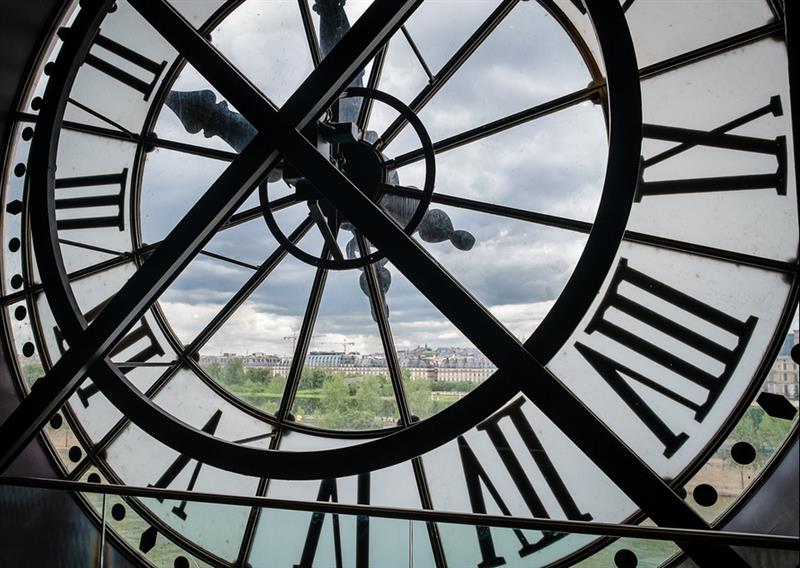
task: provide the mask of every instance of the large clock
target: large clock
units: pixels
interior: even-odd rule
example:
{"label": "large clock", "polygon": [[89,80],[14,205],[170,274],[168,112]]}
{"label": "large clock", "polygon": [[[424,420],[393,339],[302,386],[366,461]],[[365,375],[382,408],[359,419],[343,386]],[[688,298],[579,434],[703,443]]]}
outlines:
{"label": "large clock", "polygon": [[[703,566],[747,566],[745,558],[722,540],[655,547],[600,539],[599,523],[641,523],[702,531],[718,516],[717,491],[702,474],[723,449],[744,465],[753,447],[731,432],[760,403],[781,432],[761,463],[796,429],[794,405],[759,395],[771,362],[796,316],[800,233],[792,126],[796,63],[786,53],[792,29],[781,2],[762,0],[738,3],[575,0],[520,1],[322,0],[277,1],[89,0],[65,7],[60,27],[48,41],[18,117],[4,190],[3,315],[12,334],[24,400],[0,428],[3,469],[39,431],[49,441],[66,479],[153,489],[85,505],[111,511],[114,538],[145,564],[185,566],[468,566],[635,565],[636,553],[655,565],[680,552]],[[484,514],[530,522],[525,530],[480,523]],[[226,505],[165,497],[170,489],[196,491]]]}

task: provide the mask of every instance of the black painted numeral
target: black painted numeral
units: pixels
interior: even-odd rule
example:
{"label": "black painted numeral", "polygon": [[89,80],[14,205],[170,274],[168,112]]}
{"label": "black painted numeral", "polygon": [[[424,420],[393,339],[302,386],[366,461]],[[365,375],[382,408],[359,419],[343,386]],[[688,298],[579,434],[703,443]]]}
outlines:
{"label": "black painted numeral", "polygon": [[[164,489],[174,482],[177,476],[187,467],[192,459],[185,455],[180,455],[174,461],[160,477],[155,483],[149,486]],[[221,419],[222,414],[222,410],[217,410],[203,427],[201,431],[213,435],[215,432]],[[186,489],[188,492],[193,490],[203,464],[198,461],[195,466]],[[177,506],[172,508],[172,512],[182,520],[187,520],[187,515],[185,509],[188,502],[184,500]],[[158,500],[163,503],[163,498]]]}
{"label": "black painted numeral", "polygon": [[144,100],[148,100],[154,88],[166,65],[166,61],[158,63],[98,33],[95,40],[94,45],[101,47],[140,69],[144,73],[152,77],[149,82],[91,53],[87,54],[84,62],[94,68],[142,93]]}
{"label": "black painted numeral", "polygon": [[[136,363],[144,363],[157,356],[161,356],[165,353],[148,322],[146,318],[142,318],[137,325],[130,330],[109,352],[108,357],[112,358],[127,349],[143,341],[147,341],[140,350],[131,356],[123,363],[117,365],[122,373],[126,374],[136,367]],[[93,382],[85,387],[77,388],[76,393],[85,408],[89,406],[89,399],[98,393],[99,389]],[[92,322],[112,299],[108,298],[84,314],[87,322]],[[53,328],[58,348],[62,356],[66,351],[67,347],[66,342],[58,327]]]}
{"label": "black painted numeral", "polygon": [[[476,429],[486,432],[494,448],[532,515],[541,518],[550,518],[549,514],[515,452],[511,448],[500,424],[501,420],[507,418],[521,438],[567,518],[574,520],[591,520],[591,514],[581,512],[546,452],[522,410],[525,399],[521,397],[479,425]],[[511,512],[478,458],[463,436],[458,437],[458,446],[471,507],[474,513],[487,514],[482,484],[504,515],[510,516]],[[505,558],[497,555],[490,528],[486,526],[475,526],[482,559],[478,568],[488,568],[505,565]],[[563,533],[544,532],[542,538],[535,542],[531,543],[520,529],[514,529],[515,534],[520,543],[519,556],[524,557],[544,548],[563,537]]]}
{"label": "black painted numeral", "polygon": [[[326,514],[319,512],[313,512],[311,518],[300,561],[294,568],[313,568],[319,542]],[[369,516],[361,515],[356,518],[356,557],[355,568],[369,568]],[[336,479],[326,479],[321,482],[316,501],[325,502],[338,502],[338,488]],[[331,514],[335,556],[334,563],[335,568],[343,568],[341,533],[338,514]],[[357,487],[357,503],[363,505],[368,505],[370,501],[370,473],[358,474]]]}
{"label": "black painted numeral", "polygon": [[[727,384],[741,357],[757,322],[754,316],[742,321],[630,267],[626,259],[621,259],[608,291],[587,329],[587,333],[599,333],[646,358],[650,361],[700,387],[707,392],[705,400],[698,402],[676,392],[663,378],[635,370],[579,342],[575,346],[582,355],[664,446],[664,455],[670,458],[689,438],[684,432],[675,433],[628,383],[623,375],[676,403],[693,411],[696,422],[702,422]],[[676,355],[668,348],[656,345],[642,338],[637,332],[624,329],[607,318],[609,308],[617,310],[724,365],[724,370],[715,373],[695,365]],[[709,338],[707,332],[692,330],[674,320],[674,314],[663,315],[654,309],[624,295],[619,289],[622,284],[631,285],[706,323],[735,337],[736,346],[729,348]]]}
{"label": "black painted numeral", "polygon": [[[711,131],[706,131],[643,123],[643,138],[680,143],[678,145],[641,162],[640,175],[636,196],[636,202],[648,196],[705,192],[770,189],[775,189],[779,195],[786,195],[787,171],[787,152],[785,135],[769,139],[729,134],[729,131],[769,114],[780,117],[783,113],[780,97],[777,95],[772,97],[767,105],[733,120]],[[775,156],[778,168],[773,172],[744,175],[721,176],[648,182],[644,180],[644,172],[648,168],[697,146],[712,147]]]}
{"label": "black painted numeral", "polygon": [[[79,217],[60,219],[56,221],[58,230],[90,229],[95,228],[117,228],[121,231],[125,229],[124,210],[124,204],[127,174],[128,170],[124,168],[119,174],[107,174],[56,179],[55,184],[56,193],[55,206],[56,210],[84,210],[85,214]],[[69,189],[103,187],[110,186],[109,192],[102,195],[93,195],[81,197],[58,197],[58,190]],[[116,208],[117,213],[113,215],[108,215],[98,212],[98,208],[110,208]]]}

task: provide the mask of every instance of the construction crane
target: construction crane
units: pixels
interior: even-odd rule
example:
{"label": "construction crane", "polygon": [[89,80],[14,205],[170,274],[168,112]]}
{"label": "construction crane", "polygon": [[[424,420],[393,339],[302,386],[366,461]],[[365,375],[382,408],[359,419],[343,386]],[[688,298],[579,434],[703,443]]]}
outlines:
{"label": "construction crane", "polygon": [[298,335],[295,331],[292,335],[288,336],[284,336],[283,339],[285,341],[291,340],[292,342],[292,354],[294,354],[296,350],[296,345],[298,337]]}
{"label": "construction crane", "polygon": [[355,345],[355,342],[349,341],[345,337],[344,339],[340,341],[342,342],[330,340],[332,341],[327,341],[321,342],[326,345],[338,344],[342,344],[344,354],[348,354],[347,353],[348,346],[352,346]]}

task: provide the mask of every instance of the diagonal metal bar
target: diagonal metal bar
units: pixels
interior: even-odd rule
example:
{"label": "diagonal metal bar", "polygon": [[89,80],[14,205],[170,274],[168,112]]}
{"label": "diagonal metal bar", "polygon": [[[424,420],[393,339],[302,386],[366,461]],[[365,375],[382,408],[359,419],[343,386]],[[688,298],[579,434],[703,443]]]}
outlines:
{"label": "diagonal metal bar", "polygon": [[[84,376],[98,363],[102,369],[110,369],[106,354],[142,316],[152,304],[270,171],[278,156],[274,149],[275,135],[257,135],[180,222],[88,327],[77,318],[62,330],[67,336],[80,337],[30,393],[0,427],[0,472],[4,471],[49,418],[66,401]],[[418,6],[421,0],[377,0],[315,70],[289,99],[279,113],[282,119],[301,129],[317,117],[339,94],[386,40]],[[270,102],[248,82],[176,11],[162,0],[131,0],[131,4],[207,78],[247,116],[265,109],[274,112]],[[71,34],[59,54],[56,71],[48,84],[46,99],[59,100],[61,85],[68,84],[75,72],[65,63],[88,51],[91,38]],[[48,161],[50,141],[65,101],[45,107],[40,115],[45,128],[39,128],[33,142],[31,154]],[[33,207],[32,223],[33,229],[51,235],[51,206]],[[106,11],[87,9],[79,11],[73,26],[77,29],[87,29],[98,25]],[[63,271],[54,246],[49,244],[36,251],[39,258],[56,272],[52,277],[60,278]],[[38,183],[47,187],[54,172],[43,163],[39,169]],[[80,313],[72,297],[66,296],[75,314]],[[61,302],[65,299],[54,292],[52,300]],[[43,195],[44,199],[53,199],[53,195]]]}
{"label": "diagonal metal bar", "polygon": [[[409,426],[412,421],[412,416],[407,399],[403,382],[401,369],[396,351],[385,303],[385,295],[379,285],[374,263],[370,263],[364,267],[369,293],[369,299],[374,317],[375,317],[386,359],[390,377],[398,409],[401,426]],[[358,230],[356,234],[357,242],[362,258],[369,256],[371,252],[368,242]]]}
{"label": "diagonal metal bar", "polygon": [[[388,41],[377,53],[372,63],[366,87],[370,89],[378,89],[388,51]],[[374,103],[374,99],[368,97],[362,99],[361,106],[356,124],[361,132],[366,132]]]}
{"label": "diagonal metal bar", "polygon": [[[424,87],[408,106],[414,113],[418,113],[446,84],[451,77],[455,74],[514,8],[520,0],[503,0],[499,5],[478,27],[475,31],[436,74],[429,84]],[[380,138],[380,147],[383,148],[389,145],[408,123],[401,115],[385,129]]]}
{"label": "diagonal metal bar", "polygon": [[[592,227],[592,223],[565,217],[547,214],[485,202],[437,192],[432,195],[431,201],[440,204],[528,222],[585,233],[589,233]],[[384,185],[385,194],[393,194],[418,199],[423,198],[424,192],[418,189],[410,187]]]}
{"label": "diagonal metal bar", "polygon": [[242,261],[217,253],[210,251],[205,250],[201,250],[198,254],[237,266],[255,271],[258,270],[258,266],[253,264]]}
{"label": "diagonal metal bar", "polygon": [[[504,131],[595,98],[604,89],[604,85],[593,85],[541,104],[484,124],[433,143],[433,150],[437,154],[451,150],[471,143]],[[388,168],[398,168],[418,161],[424,158],[424,151],[421,147],[398,156],[386,164]]]}
{"label": "diagonal metal bar", "polygon": [[435,78],[428,65],[415,42],[411,36],[405,25],[401,27],[401,31],[427,76],[430,82],[434,82]]}
{"label": "diagonal metal bar", "polygon": [[[286,420],[293,405],[298,388],[320,306],[327,278],[328,270],[321,267],[316,270],[304,316],[298,336],[284,391],[276,417],[281,422]],[[322,258],[328,259],[330,255],[330,248],[326,245],[323,250]]]}
{"label": "diagonal metal bar", "polygon": [[298,4],[309,49],[314,67],[318,66],[322,59],[322,56],[319,43],[310,9],[307,0],[298,0]]}

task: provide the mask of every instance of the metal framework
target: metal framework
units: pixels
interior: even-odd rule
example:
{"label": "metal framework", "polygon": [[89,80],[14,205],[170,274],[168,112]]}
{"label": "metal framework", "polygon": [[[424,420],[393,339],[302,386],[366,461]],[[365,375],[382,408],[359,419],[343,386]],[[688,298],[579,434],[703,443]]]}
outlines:
{"label": "metal framework", "polygon": [[[300,0],[303,21],[317,69],[281,110],[276,110],[217,55],[207,42],[161,2],[130,2],[240,109],[253,125],[272,136],[261,135],[240,155],[133,134],[112,123],[115,130],[60,122],[66,97],[50,86],[31,153],[42,165],[52,158],[53,138],[59,126],[232,162],[231,166],[165,240],[67,276],[56,251],[53,210],[41,201],[52,199],[52,179],[32,179],[31,217],[36,233],[49,236],[36,239],[37,256],[45,260],[42,285],[32,286],[3,298],[4,305],[43,291],[65,309],[56,316],[68,337],[81,338],[81,346],[69,351],[3,426],[2,470],[68,396],[90,369],[105,394],[166,440],[209,463],[251,460],[250,472],[270,467],[272,476],[311,477],[339,474],[403,459],[403,445],[414,445],[413,456],[474,424],[522,389],[657,522],[686,529],[653,529],[648,538],[681,539],[687,552],[700,562],[727,557],[731,567],[739,562],[729,549],[701,549],[690,544],[696,541],[795,548],[796,540],[712,532],[684,503],[556,381],[543,367],[574,328],[562,306],[589,305],[621,238],[797,276],[797,265],[623,231],[631,196],[606,190],[597,221],[592,224],[435,194],[432,201],[591,234],[576,275],[596,275],[579,286],[575,275],[544,325],[523,347],[512,338],[378,208],[334,168],[322,161],[298,130],[316,118],[371,58],[376,58],[368,88],[378,86],[387,39],[400,27],[414,48],[403,23],[420,1],[391,2],[378,0],[340,46],[322,62],[307,3]],[[388,320],[380,305],[380,291],[372,265],[366,267],[372,306],[376,313],[402,420],[396,434],[380,443],[381,450],[393,456],[383,462],[364,458],[379,442],[365,444],[363,448],[320,452],[283,464],[250,451],[238,452],[193,431],[168,436],[169,419],[148,401],[183,364],[199,369],[190,359],[287,254],[284,246],[259,265],[245,265],[255,273],[144,396],[135,395],[116,368],[103,356],[150,307],[159,294],[195,254],[205,254],[227,262],[243,264],[202,248],[215,233],[261,215],[261,209],[232,214],[274,164],[276,151],[308,166],[304,173],[406,276],[497,364],[501,371],[472,398],[422,425],[413,425],[405,400]],[[597,0],[586,1],[604,47],[608,81],[433,144],[436,153],[463,145],[618,88],[635,75],[627,67],[629,42],[612,45],[608,38],[619,39],[619,15],[599,9]],[[142,263],[135,282],[125,287],[87,329],[68,290],[68,283],[134,259]],[[631,188],[632,159],[638,160],[637,116],[624,116],[611,103],[610,120],[616,125],[606,183]],[[287,421],[325,282],[325,269],[318,270],[286,392],[274,421],[285,428],[303,429]],[[417,113],[517,3],[505,1],[436,77],[428,70],[431,83],[410,106]],[[639,71],[643,79],[781,32],[782,24],[771,24]],[[632,537],[644,527],[604,527],[596,523],[563,522],[481,517],[481,525],[548,529]],[[67,39],[51,84],[68,84],[89,44],[76,32]],[[110,3],[94,13],[83,9],[72,29],[97,27]],[[421,521],[476,522],[474,515],[442,517],[440,512],[414,512]],[[538,374],[538,384],[518,384],[503,376],[514,370]],[[364,514],[363,508],[314,503],[315,511]],[[109,444],[125,425],[120,422],[93,450],[96,454]],[[389,127],[380,140],[387,145],[405,124],[402,120]],[[309,468],[317,460],[341,460],[348,467]],[[420,158],[421,152],[411,152],[393,160],[396,168]],[[288,237],[289,242],[299,241],[311,226],[305,222]],[[291,196],[270,204],[277,209],[298,202]],[[258,497],[244,504],[260,507],[277,502]],[[160,490],[165,498],[190,499],[181,492]],[[372,105],[363,105],[358,122],[365,125]],[[118,494],[149,496],[132,488],[123,488]],[[421,462],[415,459],[415,474],[424,481]],[[600,428],[602,443],[593,451],[597,433],[591,428]],[[84,485],[66,481],[73,490],[89,491]],[[358,240],[363,255],[370,246],[362,236]],[[386,516],[415,517],[386,509]],[[197,500],[218,498],[189,492]],[[430,436],[444,424],[450,425],[441,434]],[[381,511],[370,506],[369,513],[381,517]],[[613,151],[626,146],[636,149],[630,152]],[[210,457],[218,450],[225,450],[220,458]],[[469,418],[455,420],[458,411]],[[267,490],[264,479],[259,494]]]}

